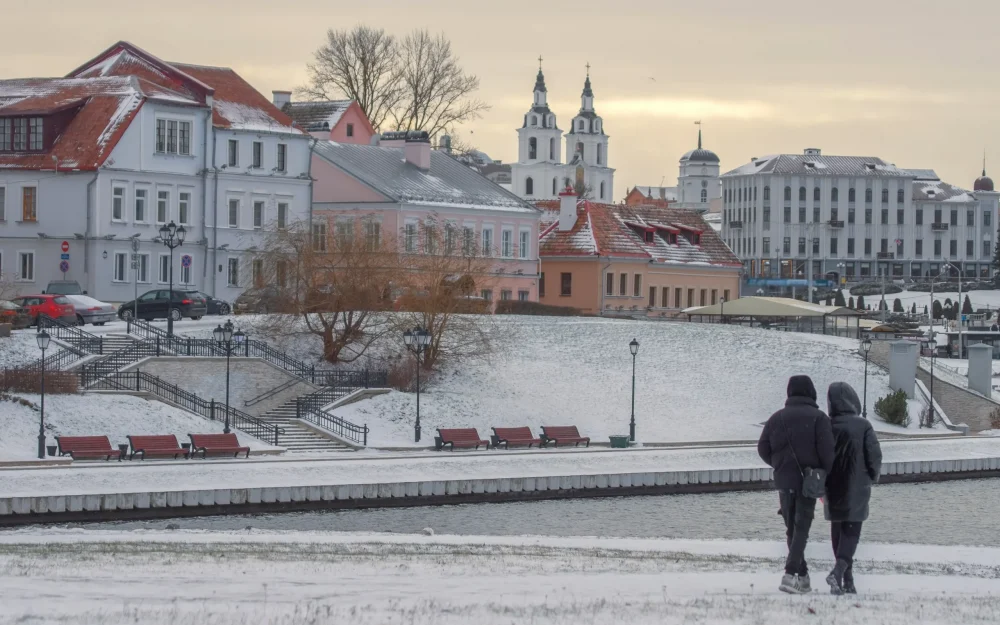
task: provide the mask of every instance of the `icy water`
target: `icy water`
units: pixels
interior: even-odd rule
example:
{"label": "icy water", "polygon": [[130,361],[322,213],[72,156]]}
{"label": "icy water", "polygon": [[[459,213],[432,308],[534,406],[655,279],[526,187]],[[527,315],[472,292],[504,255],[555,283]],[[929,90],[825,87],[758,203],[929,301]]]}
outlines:
{"label": "icy water", "polygon": [[[616,498],[409,508],[214,517],[85,525],[87,529],[162,528],[171,522],[183,529],[233,530],[247,528],[318,531],[352,531],[413,533],[429,527],[442,534],[583,536],[781,540],[784,536],[775,492]],[[1000,478],[919,484],[877,486],[873,494],[870,520],[864,524],[863,538],[871,542],[1000,546],[996,524],[1000,516]],[[818,509],[813,537],[825,536],[829,525],[822,521],[822,512]]]}

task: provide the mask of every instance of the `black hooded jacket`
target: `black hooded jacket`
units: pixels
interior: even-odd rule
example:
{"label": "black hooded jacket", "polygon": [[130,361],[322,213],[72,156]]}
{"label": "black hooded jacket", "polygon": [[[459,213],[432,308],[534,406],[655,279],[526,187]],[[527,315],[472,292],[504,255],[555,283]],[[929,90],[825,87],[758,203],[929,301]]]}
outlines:
{"label": "black hooded jacket", "polygon": [[861,403],[854,389],[848,383],[838,382],[829,387],[827,398],[835,444],[835,456],[833,468],[828,477],[825,504],[825,515],[827,520],[845,522],[858,522],[866,520],[869,515],[869,503],[872,484],[878,481],[882,459],[881,449],[872,425],[865,419],[859,416]]}
{"label": "black hooded jacket", "polygon": [[762,460],[774,469],[774,484],[777,489],[801,492],[803,479],[800,468],[821,468],[829,473],[833,465],[834,449],[830,419],[818,408],[816,390],[809,376],[793,376],[789,381],[785,407],[772,415],[766,423],[758,443],[758,453]]}

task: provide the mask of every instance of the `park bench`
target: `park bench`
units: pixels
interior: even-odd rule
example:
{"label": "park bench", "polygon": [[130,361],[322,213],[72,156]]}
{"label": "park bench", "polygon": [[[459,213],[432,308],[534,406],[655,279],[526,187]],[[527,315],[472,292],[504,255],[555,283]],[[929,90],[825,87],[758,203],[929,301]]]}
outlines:
{"label": "park bench", "polygon": [[120,461],[122,456],[121,450],[113,448],[107,436],[56,436],[60,456],[70,455],[73,460],[86,459],[98,459],[103,458],[107,461],[114,457]]}
{"label": "park bench", "polygon": [[188,434],[191,441],[191,453],[193,457],[200,451],[205,459],[209,455],[232,455],[237,458],[240,453],[246,452],[246,457],[249,457],[250,448],[247,446],[241,446],[235,434],[231,433],[217,433],[213,434]]}
{"label": "park bench", "polygon": [[511,444],[516,445],[525,445],[529,447],[537,444],[540,448],[542,444],[541,438],[537,438],[533,436],[529,427],[504,428],[493,427],[494,434],[492,438],[493,449],[497,449],[502,443],[508,449]]}
{"label": "park bench", "polygon": [[142,435],[136,436],[128,435],[131,447],[130,460],[138,453],[142,460],[155,457],[167,458],[171,457],[176,458],[182,454],[186,459],[190,453],[179,445],[175,435]]}
{"label": "park bench", "polygon": [[590,438],[581,436],[576,426],[542,426],[542,434],[543,446],[551,442],[556,448],[561,443],[565,444],[572,443],[577,446],[581,443],[585,443],[589,448]]}
{"label": "park bench", "polygon": [[453,452],[456,447],[467,448],[473,448],[477,449],[482,445],[489,450],[489,442],[480,438],[475,428],[466,428],[444,429],[438,428],[438,435],[435,439],[435,446],[437,450],[442,450],[445,445],[450,445]]}

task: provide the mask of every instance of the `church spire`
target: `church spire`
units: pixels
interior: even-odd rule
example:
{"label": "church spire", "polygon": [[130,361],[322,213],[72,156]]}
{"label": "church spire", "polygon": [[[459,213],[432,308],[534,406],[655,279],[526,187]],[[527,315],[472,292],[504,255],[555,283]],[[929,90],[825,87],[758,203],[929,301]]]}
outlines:
{"label": "church spire", "polygon": [[541,54],[538,58],[539,64],[539,69],[536,78],[536,82],[534,88],[534,92],[546,92],[547,90],[545,84],[544,77],[542,69],[542,58]]}
{"label": "church spire", "polygon": [[593,104],[594,94],[592,88],[589,74],[590,66],[589,61],[586,65],[586,77],[583,90],[581,96],[581,112],[586,111],[594,111]]}

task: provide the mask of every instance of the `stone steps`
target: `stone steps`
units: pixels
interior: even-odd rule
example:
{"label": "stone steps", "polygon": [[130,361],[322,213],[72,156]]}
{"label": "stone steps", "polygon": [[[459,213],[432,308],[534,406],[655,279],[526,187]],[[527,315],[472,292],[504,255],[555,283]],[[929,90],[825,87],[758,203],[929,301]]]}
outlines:
{"label": "stone steps", "polygon": [[259,416],[262,421],[283,428],[286,433],[279,438],[279,444],[290,452],[304,452],[327,451],[333,452],[344,451],[352,451],[352,448],[337,439],[323,435],[297,422],[296,400],[291,400]]}

